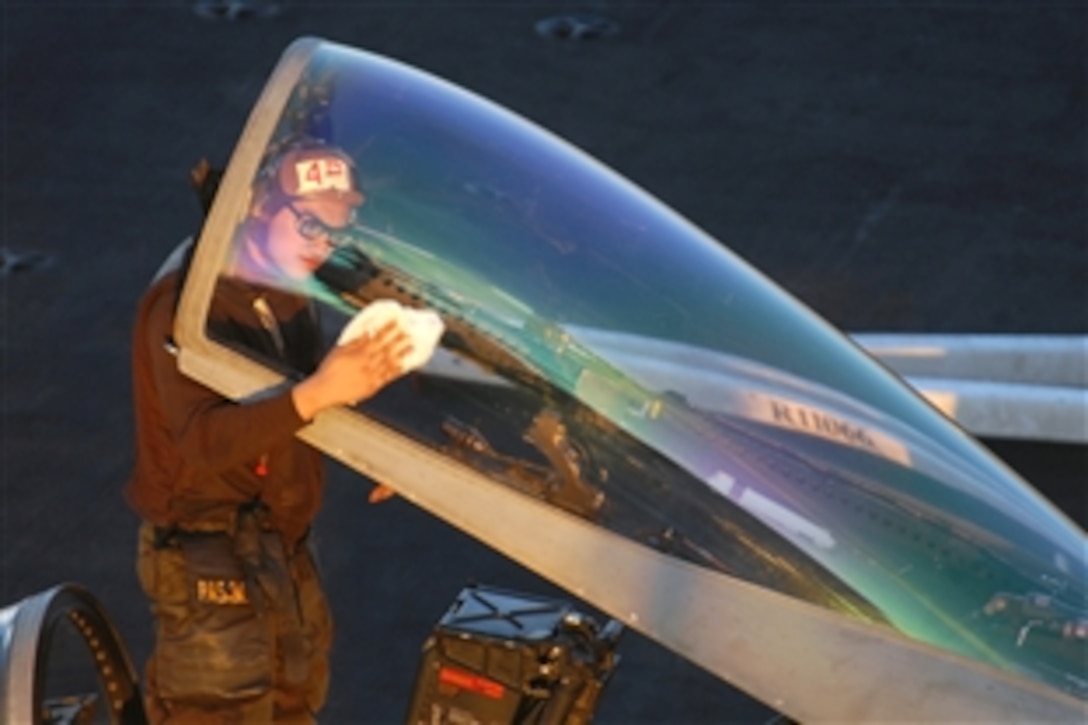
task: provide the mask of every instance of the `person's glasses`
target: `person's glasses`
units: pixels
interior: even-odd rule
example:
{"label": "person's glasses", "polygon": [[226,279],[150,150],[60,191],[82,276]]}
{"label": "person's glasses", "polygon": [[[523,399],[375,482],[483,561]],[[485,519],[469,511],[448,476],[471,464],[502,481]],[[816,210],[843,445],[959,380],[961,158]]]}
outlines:
{"label": "person's glasses", "polygon": [[354,210],[345,227],[333,227],[326,224],[314,215],[307,212],[298,210],[290,201],[284,205],[291,211],[295,218],[295,227],[300,236],[309,241],[322,241],[335,248],[342,246],[347,242],[350,236],[348,229],[354,220]]}

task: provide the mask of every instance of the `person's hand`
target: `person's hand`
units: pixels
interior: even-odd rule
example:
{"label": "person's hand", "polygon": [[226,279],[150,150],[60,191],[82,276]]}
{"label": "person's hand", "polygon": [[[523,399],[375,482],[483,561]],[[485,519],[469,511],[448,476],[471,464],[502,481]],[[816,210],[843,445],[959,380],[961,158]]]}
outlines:
{"label": "person's hand", "polygon": [[351,341],[333,348],[326,356],[313,374],[293,388],[292,397],[297,411],[303,419],[310,420],[323,409],[342,404],[355,404],[372,396],[389,383],[404,374],[403,358],[411,351],[410,338],[391,321],[372,334],[365,334]]}
{"label": "person's hand", "polygon": [[370,492],[368,496],[368,503],[375,504],[383,502],[397,495],[395,490],[378,482]]}

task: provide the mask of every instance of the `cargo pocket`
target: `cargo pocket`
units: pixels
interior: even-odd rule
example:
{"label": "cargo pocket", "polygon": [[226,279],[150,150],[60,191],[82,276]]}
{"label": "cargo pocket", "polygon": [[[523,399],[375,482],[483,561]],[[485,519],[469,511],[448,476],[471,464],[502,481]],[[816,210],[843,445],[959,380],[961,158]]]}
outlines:
{"label": "cargo pocket", "polygon": [[155,528],[152,524],[145,523],[140,526],[138,542],[137,574],[140,585],[144,592],[151,601],[153,610],[157,616],[160,610],[173,606],[183,605],[188,602],[188,587],[184,559],[180,550],[175,547],[157,546]]}
{"label": "cargo pocket", "polygon": [[225,534],[186,534],[178,536],[178,553],[184,569],[182,584],[187,588],[184,604],[164,608],[159,617],[158,639],[155,653],[159,694],[162,698],[196,703],[246,700],[260,696],[271,689],[274,657],[273,638],[268,617],[262,617],[255,606],[243,570],[233,552],[233,539]]}

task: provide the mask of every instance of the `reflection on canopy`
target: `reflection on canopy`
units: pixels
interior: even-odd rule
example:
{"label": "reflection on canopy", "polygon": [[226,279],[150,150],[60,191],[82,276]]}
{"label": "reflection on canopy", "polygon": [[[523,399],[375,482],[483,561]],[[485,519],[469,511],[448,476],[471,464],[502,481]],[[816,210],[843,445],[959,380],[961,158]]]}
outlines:
{"label": "reflection on canopy", "polygon": [[604,167],[536,127],[439,79],[354,50],[321,44],[282,116],[270,154],[302,139],[320,138],[354,157],[366,201],[311,293],[321,302],[329,340],[352,312],[381,297],[438,310],[447,326],[443,348],[424,374],[394,386],[364,407],[367,414],[517,489],[658,550],[863,620],[893,627],[908,636],[1088,698],[1085,535],[997,461],[846,339],[719,244]]}

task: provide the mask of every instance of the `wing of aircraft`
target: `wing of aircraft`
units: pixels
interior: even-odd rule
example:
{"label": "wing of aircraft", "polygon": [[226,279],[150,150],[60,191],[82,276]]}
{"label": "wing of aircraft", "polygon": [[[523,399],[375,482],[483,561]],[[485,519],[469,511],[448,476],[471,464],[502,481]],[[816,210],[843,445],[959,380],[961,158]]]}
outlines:
{"label": "wing of aircraft", "polygon": [[286,51],[247,122],[202,232],[179,308],[179,365],[186,374],[236,400],[263,395],[303,373],[276,368],[238,336],[207,322],[215,287],[230,281],[227,262],[263,158],[294,144],[319,139],[351,154],[366,201],[353,225],[338,235],[339,249],[308,288],[330,343],[357,311],[382,298],[439,312],[447,330],[431,363],[360,406],[327,411],[301,433],[305,440],[796,720],[833,720],[1082,720],[1088,713],[1088,574],[1085,533],[884,365],[733,253],[622,177],[541,128],[461,88],[392,60],[317,39],[301,39]]}

